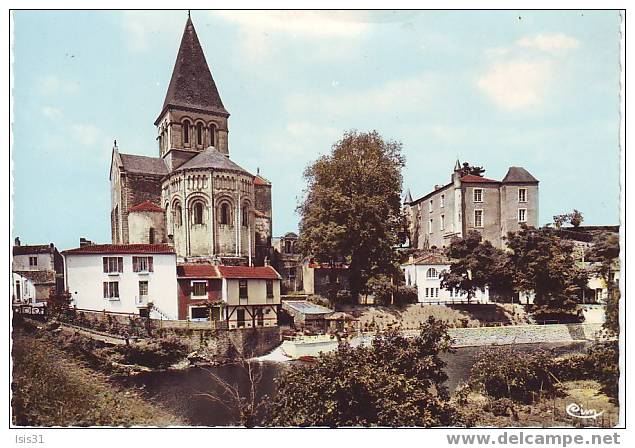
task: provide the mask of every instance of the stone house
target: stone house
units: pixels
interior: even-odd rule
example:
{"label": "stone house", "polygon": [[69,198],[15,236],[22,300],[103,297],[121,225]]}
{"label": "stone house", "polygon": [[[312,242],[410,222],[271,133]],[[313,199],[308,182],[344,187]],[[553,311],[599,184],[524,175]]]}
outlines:
{"label": "stone house", "polygon": [[329,297],[329,290],[332,281],[338,291],[350,291],[349,280],[350,276],[347,264],[341,263],[335,263],[334,267],[326,263],[320,263],[310,257],[303,259],[302,270],[302,280],[304,293],[310,295],[319,295],[325,297]]}
{"label": "stone house", "polygon": [[[450,267],[450,260],[444,255],[437,253],[428,253],[416,258],[413,258],[406,263],[402,265],[406,286],[416,287],[417,291],[418,302],[425,304],[459,303],[467,301],[467,294],[456,289],[446,289],[441,286],[441,274],[445,271],[449,271]],[[487,288],[483,291],[479,290],[475,291],[475,296],[471,299],[471,303],[489,303],[489,292]]]}
{"label": "stone house", "polygon": [[[264,259],[270,254],[271,230],[271,183],[261,176],[252,174],[230,159],[228,139],[228,113],[222,101],[208,65],[191,19],[188,17],[175,64],[162,109],[154,123],[157,128],[158,158],[120,153],[116,141],[112,153],[110,173],[111,191],[111,234],[113,244],[126,244],[135,242],[172,244],[180,260],[207,259],[229,264],[254,263],[264,264]],[[155,206],[151,211],[148,202]]]}
{"label": "stone house", "polygon": [[92,244],[62,252],[65,260],[65,275],[68,291],[71,295],[73,305],[79,310],[102,311],[110,313],[134,314],[144,317],[173,320],[178,316],[177,301],[176,255],[173,248],[166,244],[106,244],[96,245]]}
{"label": "stone house", "polygon": [[281,275],[283,289],[288,292],[298,292],[303,290],[302,275],[302,255],[297,247],[298,235],[293,232],[288,232],[283,236],[272,240],[272,245],[274,252],[272,264]]}
{"label": "stone house", "polygon": [[433,191],[415,200],[407,194],[404,206],[409,225],[409,239],[412,247],[418,249],[442,248],[448,246],[452,238],[461,237],[473,230],[480,232],[485,240],[489,240],[495,247],[504,248],[504,237],[508,232],[518,230],[522,224],[536,227],[538,223],[538,181],[523,167],[510,167],[504,178],[500,181],[474,175],[462,175],[460,162],[457,160],[450,182],[444,185],[436,185]]}
{"label": "stone house", "polygon": [[[35,298],[37,302],[45,302],[48,298],[51,290],[60,293],[64,291],[64,264],[63,257],[55,247],[53,243],[46,245],[22,245],[19,237],[16,237],[13,248],[12,271],[29,280],[35,290]],[[15,282],[12,287],[17,288]],[[15,296],[17,292],[15,289],[13,293]]]}
{"label": "stone house", "polygon": [[13,287],[12,304],[24,304],[35,305],[39,303],[44,304],[36,300],[36,288],[33,280],[16,272],[12,272],[12,285]]}
{"label": "stone house", "polygon": [[219,323],[218,327],[233,329],[277,326],[280,302],[280,275],[271,267],[219,266],[200,264],[181,264],[177,267],[178,285],[179,319],[200,321],[211,320]]}

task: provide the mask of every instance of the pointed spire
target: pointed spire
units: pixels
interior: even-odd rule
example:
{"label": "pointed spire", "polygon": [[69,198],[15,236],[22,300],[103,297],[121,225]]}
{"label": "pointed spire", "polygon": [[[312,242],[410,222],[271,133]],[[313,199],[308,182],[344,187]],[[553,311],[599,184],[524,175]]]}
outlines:
{"label": "pointed spire", "polygon": [[461,169],[461,165],[459,160],[457,157],[454,169],[454,171],[460,171]]}
{"label": "pointed spire", "polygon": [[410,189],[408,188],[406,193],[404,197],[404,204],[407,205],[413,202]]}
{"label": "pointed spire", "polygon": [[230,116],[223,104],[207,63],[188,10],[188,16],[171,78],[163,106],[161,116],[168,107],[192,109],[226,116]]}

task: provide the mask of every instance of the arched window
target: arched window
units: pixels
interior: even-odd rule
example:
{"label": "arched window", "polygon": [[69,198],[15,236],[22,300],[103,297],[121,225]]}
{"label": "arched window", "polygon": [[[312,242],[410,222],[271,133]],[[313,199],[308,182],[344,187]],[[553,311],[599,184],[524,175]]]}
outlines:
{"label": "arched window", "polygon": [[211,125],[209,129],[210,137],[210,146],[215,147],[216,147],[216,126],[212,125]]}
{"label": "arched window", "polygon": [[189,143],[189,138],[190,122],[187,120],[185,120],[182,125],[183,131],[183,142],[185,143]]}
{"label": "arched window", "polygon": [[434,268],[430,268],[427,270],[426,277],[429,278],[437,278],[438,276],[437,270]]}
{"label": "arched window", "polygon": [[203,143],[203,127],[202,123],[199,122],[197,125],[197,145],[202,145]]}
{"label": "arched window", "polygon": [[242,226],[244,227],[248,227],[249,223],[249,210],[247,206],[245,205],[242,210]]}
{"label": "arched window", "polygon": [[220,207],[220,224],[228,225],[230,220],[229,217],[229,204],[225,203],[222,203]]}
{"label": "arched window", "polygon": [[203,214],[204,208],[202,203],[197,201],[194,205],[193,210],[193,215],[194,224],[203,224]]}
{"label": "arched window", "polygon": [[174,207],[174,222],[175,226],[180,227],[182,224],[182,208],[180,204],[176,204]]}

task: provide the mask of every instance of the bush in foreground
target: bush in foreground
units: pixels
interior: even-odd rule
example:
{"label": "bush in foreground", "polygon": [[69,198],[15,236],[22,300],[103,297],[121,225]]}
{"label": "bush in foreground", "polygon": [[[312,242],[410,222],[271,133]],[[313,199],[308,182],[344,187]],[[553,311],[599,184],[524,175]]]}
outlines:
{"label": "bush in foreground", "polygon": [[123,357],[124,363],[145,366],[151,368],[157,368],[161,369],[166,368],[184,359],[189,352],[189,345],[177,337],[165,337],[148,342],[136,343],[124,346],[120,346],[116,349]]}
{"label": "bush in foreground", "polygon": [[450,350],[450,341],[445,324],[431,318],[423,327],[420,335],[411,339],[407,339],[395,332],[377,335],[369,347],[358,347],[342,346],[338,351],[320,356],[315,364],[297,365],[285,371],[277,381],[277,394],[272,398],[267,424],[275,426],[325,426],[329,427],[348,426],[443,426],[455,424],[457,415],[449,400],[447,388],[442,384],[448,379],[443,369],[445,365],[439,355]]}

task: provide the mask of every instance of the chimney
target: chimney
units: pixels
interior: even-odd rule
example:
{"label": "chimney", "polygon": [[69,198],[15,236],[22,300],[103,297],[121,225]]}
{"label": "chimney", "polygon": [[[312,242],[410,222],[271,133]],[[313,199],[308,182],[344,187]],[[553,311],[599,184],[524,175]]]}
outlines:
{"label": "chimney", "polygon": [[441,188],[441,185],[436,184],[435,183],[434,188],[435,191]]}
{"label": "chimney", "polygon": [[14,243],[15,246],[21,246],[20,238],[18,237],[16,237]]}
{"label": "chimney", "polygon": [[93,242],[83,237],[80,237],[80,248],[83,247],[93,245]]}

